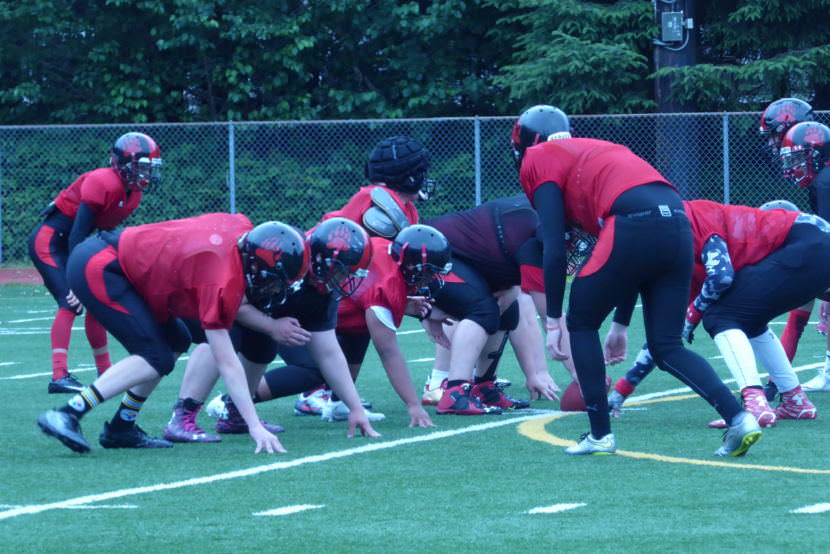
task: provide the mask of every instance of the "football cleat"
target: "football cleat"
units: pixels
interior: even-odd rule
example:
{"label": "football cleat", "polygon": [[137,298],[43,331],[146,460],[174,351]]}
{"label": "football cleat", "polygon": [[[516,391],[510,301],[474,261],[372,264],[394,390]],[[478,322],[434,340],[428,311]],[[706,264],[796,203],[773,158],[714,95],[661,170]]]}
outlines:
{"label": "football cleat", "polygon": [[[341,421],[347,421],[350,414],[350,408],[342,401],[334,401],[329,399],[323,409],[321,416],[322,420],[330,422]],[[373,422],[382,421],[385,419],[385,414],[371,411],[368,409],[364,408],[368,420]]]}
{"label": "football cleat", "polygon": [[[216,431],[220,434],[244,434],[249,432],[248,426],[244,419],[239,412],[234,403],[225,397],[225,403],[226,413],[224,417],[220,417],[216,423]],[[260,421],[264,428],[271,433],[275,434],[284,432],[284,428],[280,425],[267,423],[261,419]]]}
{"label": "football cleat", "polygon": [[201,406],[194,410],[187,410],[178,401],[170,420],[163,433],[164,439],[172,442],[195,443],[205,443],[220,442],[222,438],[217,435],[207,433],[199,427],[196,422],[196,418]]}
{"label": "football cleat", "polygon": [[717,419],[709,422],[707,425],[708,428],[717,429],[725,429],[728,427],[724,419],[720,418],[722,419]]}
{"label": "football cleat", "polygon": [[430,380],[428,377],[424,385],[424,391],[422,395],[421,404],[424,406],[433,406],[437,405],[441,398],[443,391],[446,387],[447,379],[444,379],[438,387],[430,388]]}
{"label": "football cleat", "polygon": [[73,376],[68,373],[65,377],[50,380],[48,387],[48,394],[72,393],[76,393],[83,389],[84,385]]}
{"label": "football cleat", "polygon": [[173,446],[173,443],[167,440],[151,437],[142,429],[137,425],[132,425],[129,429],[121,431],[113,430],[109,422],[105,422],[104,427],[99,436],[99,442],[103,448],[111,449],[122,448],[133,448],[137,449],[152,448],[169,448]]}
{"label": "football cleat", "polygon": [[497,415],[502,413],[502,409],[495,406],[486,406],[481,403],[479,399],[471,394],[472,387],[469,382],[461,384],[444,390],[441,398],[436,408],[436,414],[441,415],[446,415],[450,414],[459,415]]}
{"label": "football cleat", "polygon": [[826,392],[830,391],[830,372],[828,372],[827,368],[820,368],[815,377],[814,377],[802,385],[802,390],[806,392]]}
{"label": "football cleat", "polygon": [[471,391],[471,395],[479,400],[485,406],[493,406],[501,408],[504,410],[525,409],[530,407],[530,402],[509,397],[503,392],[503,387],[499,385],[497,380],[492,380],[473,384]]}
{"label": "football cleat", "polygon": [[745,387],[741,392],[743,400],[744,409],[755,417],[758,423],[762,427],[772,427],[776,425],[777,421],[777,416],[774,409],[770,406],[762,389],[750,387]]}
{"label": "football cleat", "polygon": [[817,415],[816,408],[803,391],[801,385],[792,390],[780,394],[782,402],[775,408],[776,415],[781,419],[794,419],[798,420],[803,419],[809,420],[816,419]]}
{"label": "football cleat", "polygon": [[731,425],[724,434],[723,444],[715,453],[716,456],[727,457],[739,457],[745,455],[749,448],[761,438],[762,432],[757,420],[748,411],[741,411],[733,420]]}
{"label": "football cleat", "polygon": [[72,414],[58,410],[50,410],[38,416],[38,425],[44,433],[57,439],[66,446],[75,452],[86,453],[90,451],[90,446],[83,436],[78,418]]}
{"label": "football cleat", "polygon": [[609,455],[615,453],[616,449],[616,443],[614,435],[611,432],[600,439],[596,439],[589,433],[583,433],[576,444],[565,449],[565,453],[571,455]]}
{"label": "football cleat", "polygon": [[323,410],[331,395],[331,391],[323,385],[307,394],[300,393],[294,405],[294,414],[298,416],[318,416],[322,415]]}

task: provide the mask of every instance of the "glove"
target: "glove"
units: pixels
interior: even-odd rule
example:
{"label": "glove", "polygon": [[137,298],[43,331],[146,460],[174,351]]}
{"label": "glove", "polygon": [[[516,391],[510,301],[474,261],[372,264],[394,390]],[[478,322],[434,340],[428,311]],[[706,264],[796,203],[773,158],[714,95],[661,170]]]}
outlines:
{"label": "glove", "polygon": [[691,304],[690,304],[687,310],[685,322],[681,336],[685,340],[691,345],[693,341],[693,332],[701,320],[702,318],[702,313]]}

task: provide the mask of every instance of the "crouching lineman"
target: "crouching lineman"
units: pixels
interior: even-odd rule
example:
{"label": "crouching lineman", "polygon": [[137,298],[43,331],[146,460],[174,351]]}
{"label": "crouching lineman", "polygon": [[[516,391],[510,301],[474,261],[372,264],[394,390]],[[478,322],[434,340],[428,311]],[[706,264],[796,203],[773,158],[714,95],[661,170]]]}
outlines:
{"label": "crouching lineman", "polygon": [[37,422],[43,431],[78,453],[91,450],[81,431],[80,419],[99,404],[121,393],[126,393],[112,421],[106,424],[98,440],[104,448],[148,448],[173,446],[170,442],[149,437],[135,422],[141,408],[162,377],[172,372],[177,357],[189,347],[190,337],[180,318],[194,318],[200,321],[221,374],[256,443],[256,451],[285,452],[279,440],[262,426],[249,395],[244,370],[236,355],[228,331],[244,301],[264,311],[273,298],[285,293],[307,272],[308,256],[303,237],[289,226],[274,221],[254,227],[243,214],[208,214],[196,217],[132,227],[118,233],[104,232],[83,242],[73,251],[68,264],[69,286],[78,299],[130,353],[68,401],[66,406],[40,414]]}
{"label": "crouching lineman", "polygon": [[[237,315],[231,334],[242,365],[247,371],[248,381],[255,403],[300,392],[316,386],[325,380],[348,408],[349,438],[358,428],[364,436],[378,437],[368,420],[377,418],[363,409],[345,358],[335,335],[338,301],[352,294],[366,276],[373,254],[372,245],[365,231],[357,224],[344,218],[333,218],[320,223],[308,235],[310,261],[309,270],[298,289],[281,302],[273,302],[267,314],[242,307]],[[164,432],[165,438],[175,442],[219,442],[220,436],[203,432],[196,423],[196,416],[218,377],[216,364],[205,345],[199,345],[189,360],[173,415]],[[247,427],[233,398],[225,394],[211,402],[212,412],[218,416],[216,429],[219,434],[246,432]],[[287,366],[269,371],[262,380],[265,369],[278,353]]]}
{"label": "crouching lineman", "polygon": [[[830,224],[817,216],[777,208],[781,201],[767,203],[759,209],[742,206],[728,206],[704,200],[685,202],[686,211],[691,221],[695,240],[695,268],[691,294],[697,294],[688,308],[683,335],[687,341],[692,342],[694,328],[701,322],[716,344],[739,387],[745,408],[766,428],[775,425],[778,419],[816,419],[816,409],[802,389],[781,342],[767,325],[771,319],[817,297],[822,297],[830,286]],[[645,346],[631,371],[617,383],[609,396],[609,407],[616,412],[653,365]],[[775,409],[771,408],[764,393],[756,365],[756,357],[766,367],[781,393],[781,402]],[[709,427],[724,428],[724,420],[714,420]]]}

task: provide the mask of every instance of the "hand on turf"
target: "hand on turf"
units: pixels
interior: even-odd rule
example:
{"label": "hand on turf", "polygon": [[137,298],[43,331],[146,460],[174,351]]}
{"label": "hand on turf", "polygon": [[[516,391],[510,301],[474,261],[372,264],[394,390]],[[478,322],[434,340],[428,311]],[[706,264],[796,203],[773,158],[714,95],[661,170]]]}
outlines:
{"label": "hand on turf", "polygon": [[681,337],[685,340],[690,344],[692,344],[694,337],[693,333],[697,325],[697,324],[690,321],[686,319],[682,332]]}
{"label": "hand on turf", "polygon": [[255,454],[264,451],[268,453],[285,453],[287,452],[281,444],[278,438],[263,427],[260,423],[255,426],[250,428],[249,432],[256,444]]}
{"label": "hand on turf", "polygon": [[271,324],[271,335],[272,339],[287,346],[301,346],[307,343],[311,337],[311,333],[303,328],[297,319],[292,317],[281,317],[273,320]]}
{"label": "hand on turf", "polygon": [[557,393],[561,392],[560,387],[556,384],[551,376],[545,371],[541,371],[527,378],[526,387],[530,394],[531,401],[537,400],[543,398],[547,400],[554,400],[559,401],[560,399]]}
{"label": "hand on turf", "polygon": [[84,310],[83,306],[78,298],[77,298],[72,290],[70,290],[66,297],[67,302],[73,309],[76,315],[82,315]]}
{"label": "hand on turf", "polygon": [[830,302],[823,301],[820,303],[819,314],[819,321],[816,327],[817,331],[823,336],[827,336],[828,332],[828,329],[830,329]]}
{"label": "hand on turf", "polygon": [[409,427],[435,427],[435,424],[431,420],[426,411],[419,405],[409,407],[408,411],[410,418]]}
{"label": "hand on turf", "polygon": [[348,419],[348,430],[347,437],[350,438],[354,437],[355,431],[359,429],[361,436],[376,437],[382,436],[372,428],[364,410],[360,409],[361,410],[351,410]]}

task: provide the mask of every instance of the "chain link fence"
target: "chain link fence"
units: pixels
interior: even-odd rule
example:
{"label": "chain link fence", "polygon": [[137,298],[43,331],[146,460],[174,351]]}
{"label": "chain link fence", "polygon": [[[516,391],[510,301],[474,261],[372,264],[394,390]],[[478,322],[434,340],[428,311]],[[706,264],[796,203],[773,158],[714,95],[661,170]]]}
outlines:
{"label": "chain link fence", "polygon": [[[437,197],[418,206],[424,218],[469,208],[492,199],[521,192],[508,140],[515,117],[425,119],[132,125],[32,126],[0,126],[0,263],[28,263],[26,238],[38,221],[38,212],[81,173],[109,164],[109,151],[116,138],[127,131],[142,131],[153,137],[162,148],[163,186],[146,194],[142,203],[125,224],[133,225],[220,211],[244,213],[255,223],[276,218],[307,230],[323,213],[339,208],[365,182],[364,163],[375,143],[388,136],[407,134],[425,143],[434,158],[430,175],[438,185]],[[574,136],[601,138],[623,144],[651,163],[681,190],[685,198],[705,198],[726,203],[757,205],[774,198],[785,198],[808,210],[806,192],[785,183],[777,166],[764,152],[765,141],[758,135],[759,113],[729,113],[572,116]],[[818,120],[828,124],[830,113],[818,113]]]}

